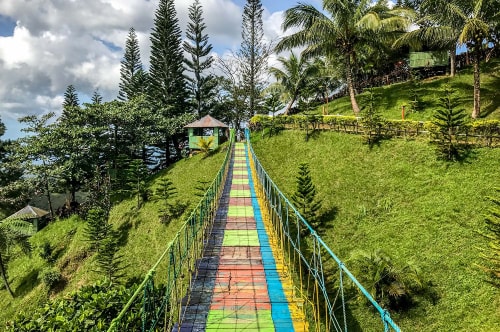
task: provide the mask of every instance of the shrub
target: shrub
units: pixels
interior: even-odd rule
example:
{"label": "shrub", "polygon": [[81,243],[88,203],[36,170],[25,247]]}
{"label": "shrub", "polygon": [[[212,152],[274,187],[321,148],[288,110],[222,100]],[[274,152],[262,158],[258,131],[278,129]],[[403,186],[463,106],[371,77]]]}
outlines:
{"label": "shrub", "polygon": [[56,285],[62,280],[62,276],[59,270],[55,268],[48,268],[50,269],[43,270],[41,273],[41,279],[44,284],[50,289],[51,289]]}
{"label": "shrub", "polygon": [[[7,331],[25,332],[46,331],[106,331],[109,326],[112,319],[116,317],[130,298],[137,288],[136,286],[129,287],[113,285],[109,281],[105,281],[89,286],[84,286],[78,291],[70,294],[64,298],[50,301],[45,305],[37,308],[28,312],[21,312],[17,314],[13,320],[7,323]],[[121,327],[123,331],[139,331],[141,328],[141,317],[139,309],[132,309],[124,320],[125,324]],[[159,325],[162,326],[163,321],[159,321]],[[162,291],[158,288],[157,293]],[[155,294],[156,299],[159,294]]]}

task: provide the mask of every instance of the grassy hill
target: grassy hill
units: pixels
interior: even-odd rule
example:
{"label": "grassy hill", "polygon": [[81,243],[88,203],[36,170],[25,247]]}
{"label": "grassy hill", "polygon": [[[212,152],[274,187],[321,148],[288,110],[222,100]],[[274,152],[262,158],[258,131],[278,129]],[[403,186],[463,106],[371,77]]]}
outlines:
{"label": "grassy hill", "polygon": [[[486,281],[486,276],[478,267],[481,263],[479,248],[487,246],[487,241],[477,232],[484,229],[484,212],[491,204],[485,197],[494,193],[493,188],[500,187],[500,175],[499,171],[500,149],[478,149],[465,163],[448,163],[437,161],[433,149],[424,141],[408,141],[397,139],[385,141],[371,149],[363,144],[360,136],[324,132],[305,143],[305,133],[297,131],[284,131],[278,136],[262,139],[259,134],[254,137],[254,148],[263,165],[276,183],[289,197],[295,190],[295,178],[300,162],[309,162],[313,180],[317,187],[327,219],[325,227],[319,233],[337,255],[349,265],[351,253],[360,249],[369,252],[380,248],[391,257],[398,268],[409,262],[419,267],[424,278],[432,283],[431,289],[438,300],[421,299],[418,304],[407,312],[391,315],[404,331],[500,331],[500,290]],[[352,307],[354,317],[359,319],[362,326],[379,326],[376,316],[368,307],[361,305]],[[375,327],[365,331],[376,331]]]}
{"label": "grassy hill", "polygon": [[[62,296],[84,285],[93,283],[102,277],[96,273],[94,254],[89,251],[89,245],[84,236],[85,221],[75,216],[68,219],[55,221],[31,238],[33,249],[32,257],[25,257],[14,251],[8,266],[10,284],[17,297],[13,300],[0,283],[0,327],[7,320],[11,319],[15,313],[22,310],[26,312],[44,303],[47,299]],[[162,178],[167,177],[171,179],[178,191],[178,199],[189,204],[184,215],[166,225],[159,222],[158,214],[159,203],[147,202],[137,211],[136,199],[127,199],[114,206],[110,215],[110,221],[115,229],[119,230],[121,247],[119,252],[127,266],[125,270],[125,281],[141,280],[159,257],[200,198],[196,196],[198,181],[211,182],[222,164],[226,151],[221,151],[207,158],[198,155],[180,161],[150,179],[149,184],[150,189],[154,189],[156,183]],[[61,272],[65,280],[55,290],[50,292],[40,279],[43,270],[50,265],[39,256],[40,246],[47,241],[52,245],[57,258],[54,264]]]}
{"label": "grassy hill", "polygon": [[[468,114],[472,114],[473,102],[473,80],[472,67],[461,70],[453,79],[447,76],[433,77],[421,80],[421,85],[419,95],[422,101],[422,111],[406,114],[406,119],[415,120],[429,120],[434,112],[438,107],[438,99],[445,84],[448,84],[455,93],[457,100]],[[500,59],[493,59],[488,63],[483,63],[481,67],[481,117],[486,117],[492,119],[500,119],[500,93],[498,89],[500,85]],[[401,111],[403,104],[408,112],[409,107],[411,83],[405,82],[381,87],[373,88],[373,92],[378,98],[375,104],[376,108],[386,119],[401,119]],[[324,106],[325,111],[329,114],[353,115],[349,97],[347,96],[335,100]],[[358,104],[362,107],[368,104],[368,91],[357,95]],[[321,114],[324,107],[320,106],[316,111]]]}

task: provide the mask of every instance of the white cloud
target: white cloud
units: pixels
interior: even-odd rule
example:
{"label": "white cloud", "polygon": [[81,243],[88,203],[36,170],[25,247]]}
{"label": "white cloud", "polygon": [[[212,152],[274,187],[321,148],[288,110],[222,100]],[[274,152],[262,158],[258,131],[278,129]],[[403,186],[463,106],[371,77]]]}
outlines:
{"label": "white cloud", "polygon": [[[74,84],[82,102],[97,88],[106,101],[116,98],[118,88],[120,63],[129,28],[134,27],[138,36],[142,60],[147,69],[149,59],[150,45],[149,38],[153,24],[154,14],[159,0],[13,0],[0,2],[0,15],[6,16],[17,23],[12,36],[0,37],[0,116],[3,121],[30,114],[41,114],[51,111],[60,112],[64,91],[69,84]],[[214,51],[220,54],[228,50],[235,50],[239,46],[241,37],[241,20],[242,8],[230,0],[201,0],[207,32],[214,47]],[[274,40],[280,35],[282,12],[270,12],[266,10],[264,14],[264,23],[266,40]],[[187,0],[175,0],[180,29],[184,31],[188,21],[188,9],[192,2]],[[296,4],[291,2],[288,7]]]}

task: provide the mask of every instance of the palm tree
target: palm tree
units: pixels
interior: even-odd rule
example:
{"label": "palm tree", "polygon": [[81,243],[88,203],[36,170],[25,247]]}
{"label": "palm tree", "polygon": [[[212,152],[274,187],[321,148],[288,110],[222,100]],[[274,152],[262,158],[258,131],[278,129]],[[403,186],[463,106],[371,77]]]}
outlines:
{"label": "palm tree", "polygon": [[20,247],[25,254],[31,254],[31,246],[29,240],[29,238],[34,232],[32,224],[28,222],[16,219],[6,219],[0,223],[0,272],[6,288],[13,298],[14,294],[10,287],[7,276],[7,257],[11,247],[16,245]]}
{"label": "palm tree", "polygon": [[396,31],[405,31],[410,22],[406,15],[408,11],[400,8],[393,10],[381,5],[373,6],[371,0],[323,0],[323,12],[310,5],[301,3],[285,11],[283,26],[284,32],[291,28],[300,28],[297,32],[283,38],[276,46],[276,51],[306,46],[302,55],[308,57],[320,56],[333,57],[342,57],[345,73],[346,83],[354,113],[359,114],[360,110],[355,97],[353,73],[353,67],[356,57],[356,52],[359,46],[369,44],[381,39],[381,37],[387,37]]}
{"label": "palm tree", "polygon": [[269,70],[272,75],[276,78],[277,84],[281,87],[283,92],[282,96],[288,101],[284,114],[288,115],[294,104],[301,95],[302,93],[307,87],[312,78],[316,76],[320,71],[320,67],[318,67],[317,63],[307,60],[303,57],[299,58],[292,52],[289,58],[279,57],[278,60],[283,68],[271,67]]}
{"label": "palm tree", "polygon": [[395,309],[405,309],[411,302],[412,295],[422,292],[428,287],[428,283],[423,277],[419,269],[411,264],[408,264],[400,269],[396,268],[390,257],[380,249],[369,252],[363,251],[356,251],[351,254],[351,259],[356,267],[359,269],[358,274],[361,278],[361,282],[368,287],[367,289],[375,300],[385,306]]}

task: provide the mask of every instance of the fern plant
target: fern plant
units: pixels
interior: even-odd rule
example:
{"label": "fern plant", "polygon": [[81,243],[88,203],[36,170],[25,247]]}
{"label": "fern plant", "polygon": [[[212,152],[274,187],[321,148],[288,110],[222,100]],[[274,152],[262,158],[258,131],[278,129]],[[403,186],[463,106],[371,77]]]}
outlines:
{"label": "fern plant", "polygon": [[29,237],[34,234],[34,228],[31,223],[17,219],[7,219],[0,222],[0,274],[3,280],[5,286],[10,295],[14,298],[14,294],[10,287],[8,280],[7,269],[7,263],[9,258],[8,254],[12,247],[13,246],[17,246],[21,248],[23,253],[30,255],[32,250],[31,245],[29,241]]}

